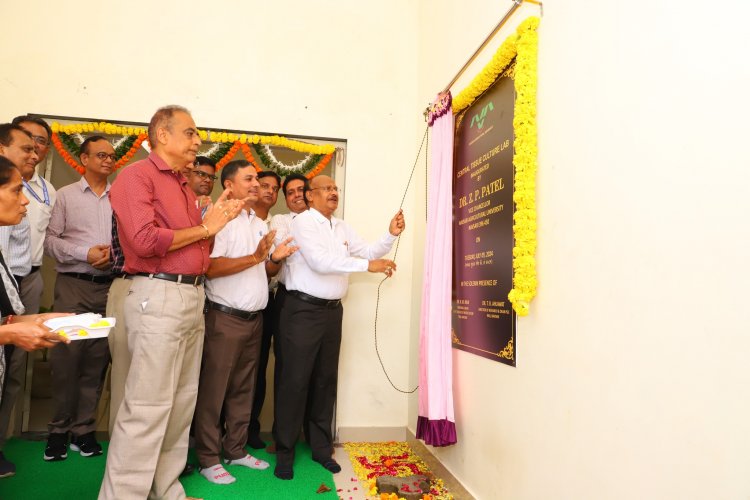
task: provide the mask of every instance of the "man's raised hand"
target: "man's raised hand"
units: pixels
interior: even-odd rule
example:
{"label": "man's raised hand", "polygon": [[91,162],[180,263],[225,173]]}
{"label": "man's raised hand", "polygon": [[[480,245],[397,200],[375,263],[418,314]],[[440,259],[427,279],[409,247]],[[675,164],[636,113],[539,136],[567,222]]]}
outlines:
{"label": "man's raised hand", "polygon": [[389,226],[389,232],[394,236],[398,236],[402,233],[405,228],[405,221],[403,213],[403,210],[400,209],[397,213],[392,219]]}
{"label": "man's raised hand", "polygon": [[237,217],[245,204],[245,200],[229,199],[231,191],[227,188],[220,196],[215,203],[210,205],[203,219],[203,224],[208,228],[209,236],[213,236],[226,226],[227,223]]}

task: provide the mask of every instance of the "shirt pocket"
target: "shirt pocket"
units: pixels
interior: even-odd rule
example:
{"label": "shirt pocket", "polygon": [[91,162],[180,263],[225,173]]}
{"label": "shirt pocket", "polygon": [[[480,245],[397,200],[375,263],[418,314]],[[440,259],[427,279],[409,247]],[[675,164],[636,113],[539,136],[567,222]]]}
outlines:
{"label": "shirt pocket", "polygon": [[342,235],[336,234],[334,238],[334,247],[336,247],[332,249],[335,255],[343,257],[350,257],[349,244],[346,238]]}

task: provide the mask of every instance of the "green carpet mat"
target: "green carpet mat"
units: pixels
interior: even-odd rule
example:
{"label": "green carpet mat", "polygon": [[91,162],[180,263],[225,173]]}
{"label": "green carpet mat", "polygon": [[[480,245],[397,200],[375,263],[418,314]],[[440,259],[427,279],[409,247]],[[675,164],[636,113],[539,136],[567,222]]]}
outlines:
{"label": "green carpet mat", "polygon": [[[107,442],[101,442],[106,455],[85,458],[69,450],[67,459],[59,462],[44,462],[43,455],[46,443],[14,439],[10,439],[5,446],[4,452],[7,459],[16,464],[17,472],[13,477],[0,479],[0,500],[96,500],[105,469]],[[293,481],[281,481],[273,475],[275,456],[262,450],[249,450],[250,453],[269,462],[271,466],[266,470],[258,471],[239,466],[228,466],[226,470],[236,477],[235,483],[228,485],[216,485],[209,482],[197,472],[181,480],[187,495],[208,500],[235,499],[338,499],[333,475],[311,459],[310,451],[306,444],[301,443],[297,446]],[[332,490],[326,493],[316,493],[322,483]],[[191,455],[191,463],[197,463],[195,458]]]}

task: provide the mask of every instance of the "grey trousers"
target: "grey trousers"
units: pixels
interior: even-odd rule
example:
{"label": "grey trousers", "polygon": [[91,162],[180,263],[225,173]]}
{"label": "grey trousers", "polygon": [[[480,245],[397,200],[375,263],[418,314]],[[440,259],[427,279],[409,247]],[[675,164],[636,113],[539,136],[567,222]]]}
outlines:
{"label": "grey trousers", "polygon": [[44,285],[40,269],[36,271],[23,278],[23,279],[20,285],[20,296],[26,310],[24,314],[29,315],[36,314],[39,312],[41,300],[41,296],[43,292]]}
{"label": "grey trousers", "polygon": [[110,287],[106,307],[106,317],[113,317],[117,320],[115,326],[110,332],[108,339],[110,353],[111,357],[110,388],[109,435],[112,436],[117,413],[124,397],[126,380],[131,361],[131,356],[128,346],[128,339],[125,327],[124,306],[124,301],[130,290],[132,279],[116,278]]}
{"label": "grey trousers", "polygon": [[[96,410],[110,358],[107,340],[102,338],[76,341],[66,344],[60,344],[48,352],[52,377],[52,390],[56,408],[48,427],[50,433],[61,433],[70,432],[76,437],[96,431]],[[104,314],[109,283],[93,283],[59,273],[56,280],[54,310],[58,312],[93,313]]]}
{"label": "grey trousers", "polygon": [[141,500],[145,498],[165,500],[184,500],[185,492],[178,478],[184,467],[187,454],[189,428],[195,406],[204,334],[203,306],[205,298],[203,287],[135,276],[124,301],[123,314],[131,362],[126,381],[124,397],[117,414],[108,452],[105,474],[98,498],[102,500]]}

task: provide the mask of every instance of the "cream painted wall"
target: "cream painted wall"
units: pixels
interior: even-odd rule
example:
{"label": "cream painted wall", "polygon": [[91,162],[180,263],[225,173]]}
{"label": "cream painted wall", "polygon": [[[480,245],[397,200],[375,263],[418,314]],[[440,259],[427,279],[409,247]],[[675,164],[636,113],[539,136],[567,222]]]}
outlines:
{"label": "cream painted wall", "polygon": [[[746,23],[750,10],[745,1],[722,2],[720,10],[700,2],[547,1],[540,31],[539,84],[538,266],[541,285],[530,316],[518,320],[517,369],[454,350],[454,381],[459,444],[433,452],[480,499],[750,499],[750,422],[747,289],[750,242],[746,219],[750,210],[747,138],[750,74],[746,51],[750,44]],[[511,4],[486,0],[465,3],[435,0],[420,3],[420,101],[427,101],[450,79]],[[410,404],[410,427],[415,424],[415,397]],[[504,38],[503,34],[488,49],[484,62]],[[468,73],[473,76],[482,67],[476,64]],[[513,27],[524,18],[513,17]]]}
{"label": "cream painted wall", "polygon": [[[323,3],[296,1],[258,2],[223,1],[105,2],[84,1],[54,2],[33,0],[3,5],[5,51],[0,54],[0,107],[6,120],[25,112],[138,121],[147,121],[158,106],[175,102],[190,108],[199,126],[256,130],[261,132],[336,137],[348,139],[345,218],[364,238],[375,239],[387,230],[388,222],[398,208],[422,122],[417,102],[417,4],[388,0],[363,8],[357,3],[338,0]],[[406,398],[391,389],[380,370],[373,348],[372,322],[378,276],[353,276],[345,307],[337,420],[339,426],[405,426],[407,409]],[[398,306],[410,300],[411,275],[408,257],[412,254],[413,237],[406,233],[400,252],[401,265],[397,276],[383,287],[380,345],[393,378],[407,382],[409,353],[403,348],[410,324],[410,309]],[[407,218],[413,209],[411,197],[405,207]]]}

